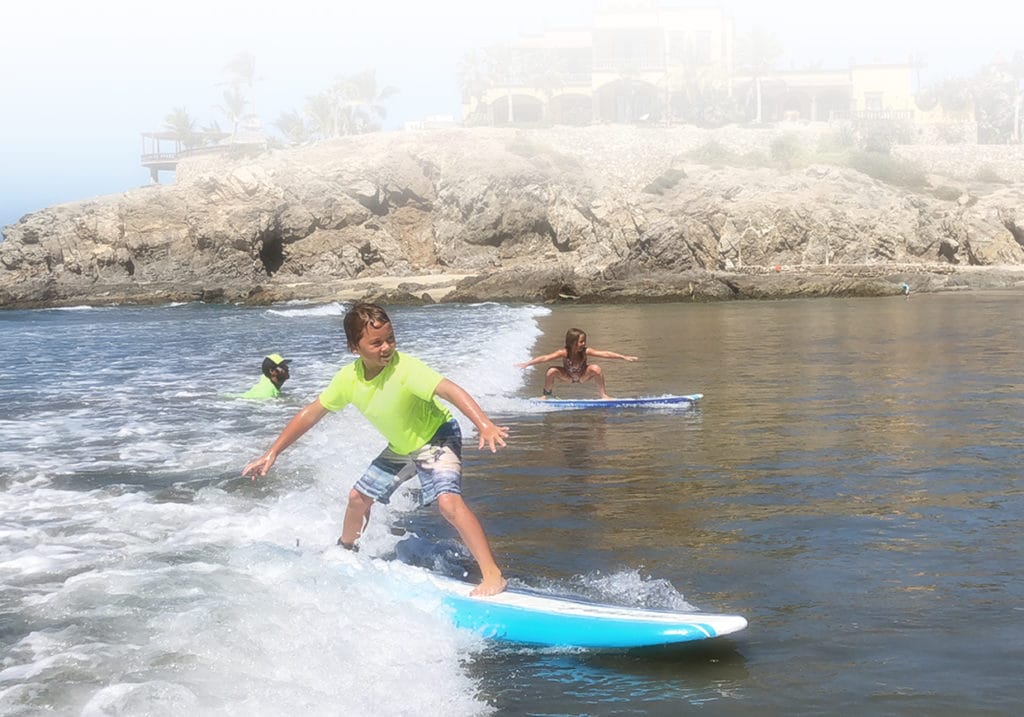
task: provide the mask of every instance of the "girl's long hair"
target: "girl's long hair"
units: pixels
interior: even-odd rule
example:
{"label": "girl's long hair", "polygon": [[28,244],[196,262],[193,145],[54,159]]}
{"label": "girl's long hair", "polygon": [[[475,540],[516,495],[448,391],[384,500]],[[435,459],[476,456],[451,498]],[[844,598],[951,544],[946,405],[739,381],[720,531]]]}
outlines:
{"label": "girl's long hair", "polygon": [[565,347],[568,355],[572,356],[575,355],[576,347],[581,336],[585,339],[586,335],[586,332],[577,328],[571,328],[566,332],[565,343]]}

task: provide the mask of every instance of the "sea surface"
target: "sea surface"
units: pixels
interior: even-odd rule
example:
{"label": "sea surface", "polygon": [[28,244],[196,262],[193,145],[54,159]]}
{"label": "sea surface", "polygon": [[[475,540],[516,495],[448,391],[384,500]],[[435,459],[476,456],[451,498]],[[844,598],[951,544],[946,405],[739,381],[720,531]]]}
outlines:
{"label": "sea surface", "polygon": [[[466,420],[464,492],[488,532],[497,558],[514,583],[622,604],[743,614],[750,625],[737,635],[671,649],[591,651],[496,645],[452,627],[436,604],[409,598],[399,571],[370,557],[412,559],[449,573],[473,566],[436,508],[418,508],[414,484],[374,512],[357,559],[335,547],[349,487],[384,442],[351,408],[328,417],[287,451],[267,477],[253,482],[239,474],[347,361],[339,304],[248,308],[200,305],[0,311],[0,715],[832,715],[1011,715],[1024,703],[1024,379],[1024,294],[967,293],[864,299],[557,307],[488,304],[391,309],[400,349],[419,356],[467,389],[511,436],[497,454],[477,450],[474,429]],[[640,356],[635,364],[601,359],[613,397],[703,392],[694,408],[555,411],[530,398],[540,393],[544,369],[517,370],[513,364],[560,347],[570,326],[587,330],[591,347]],[[280,401],[254,402],[233,398],[257,380],[262,356],[272,351],[292,359],[292,376]],[[561,386],[563,397],[594,397],[593,386]]]}

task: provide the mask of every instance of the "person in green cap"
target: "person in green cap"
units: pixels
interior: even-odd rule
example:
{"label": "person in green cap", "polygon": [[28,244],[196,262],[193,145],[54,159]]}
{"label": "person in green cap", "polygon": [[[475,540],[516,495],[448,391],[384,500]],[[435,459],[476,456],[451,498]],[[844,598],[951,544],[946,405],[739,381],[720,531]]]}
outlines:
{"label": "person in green cap", "polygon": [[283,358],[280,354],[273,353],[265,357],[262,363],[262,375],[257,383],[239,397],[245,399],[255,399],[260,400],[280,397],[280,390],[283,384],[290,376],[288,364],[291,360]]}

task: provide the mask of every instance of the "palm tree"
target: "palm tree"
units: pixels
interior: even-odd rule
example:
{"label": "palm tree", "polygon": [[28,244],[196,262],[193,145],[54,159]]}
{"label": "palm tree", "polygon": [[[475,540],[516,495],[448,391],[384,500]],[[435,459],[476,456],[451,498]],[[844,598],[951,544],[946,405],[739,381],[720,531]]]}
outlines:
{"label": "palm tree", "polygon": [[1019,93],[1017,79],[1013,74],[1012,64],[1004,62],[991,64],[981,69],[977,75],[970,80],[970,87],[978,133],[978,142],[984,144],[1002,144],[1012,142],[1015,132],[1015,103]]}
{"label": "palm tree", "polygon": [[514,123],[514,116],[512,90],[513,70],[513,63],[511,50],[504,46],[494,46],[485,50],[489,72],[492,82],[492,86],[502,86],[506,87],[507,111],[507,121],[510,125]]}
{"label": "palm tree", "polygon": [[684,70],[670,69],[668,73],[668,80],[671,91],[668,111],[672,120],[677,120],[700,127],[709,128],[719,127],[732,122],[741,121],[742,113],[727,89],[726,81],[707,69],[688,65]]}
{"label": "palm tree", "polygon": [[307,98],[304,110],[312,125],[311,130],[322,139],[326,139],[336,136],[335,117],[335,112],[333,98],[329,92],[321,92]]}
{"label": "palm tree", "polygon": [[773,35],[758,27],[740,41],[738,48],[738,66],[753,75],[753,82],[756,101],[755,122],[760,124],[762,120],[762,110],[761,83],[764,75],[770,72],[774,67],[775,63],[782,54],[782,49],[777,38]]}
{"label": "palm tree", "polygon": [[223,104],[217,106],[233,126],[232,133],[237,134],[239,122],[245,115],[245,110],[247,103],[245,96],[241,90],[236,84],[223,91]]}
{"label": "palm tree", "polygon": [[240,52],[225,65],[224,69],[231,77],[228,84],[240,92],[243,85],[248,91],[248,100],[252,108],[252,112],[255,116],[255,103],[253,89],[256,78],[255,57],[251,52]]}
{"label": "palm tree", "polygon": [[223,135],[220,125],[215,119],[201,128],[197,143],[203,146],[216,144]]}
{"label": "palm tree", "polygon": [[972,108],[972,90],[970,80],[965,77],[950,77],[942,80],[936,85],[928,89],[929,92],[934,93],[939,103],[943,109],[952,112],[963,112]]}
{"label": "palm tree", "polygon": [[540,52],[534,52],[526,57],[526,70],[531,86],[543,94],[546,100],[542,108],[542,119],[547,119],[549,106],[555,93],[565,86],[568,74],[565,70],[565,64],[562,57],[552,53]]}
{"label": "palm tree", "polygon": [[332,87],[332,91],[336,104],[337,119],[335,129],[341,134],[354,134],[379,130],[386,115],[386,110],[383,103],[399,91],[394,86],[388,86],[378,91],[375,69],[367,69],[360,73],[338,77]]}
{"label": "palm tree", "polygon": [[458,67],[459,84],[462,92],[463,104],[467,104],[473,100],[474,116],[466,119],[475,124],[483,115],[483,95],[493,84],[488,56],[478,50],[471,50],[463,55]]}
{"label": "palm tree", "polygon": [[273,124],[285,137],[293,145],[301,144],[309,139],[309,131],[303,118],[298,112],[293,110],[286,113],[282,113]]}
{"label": "palm tree", "polygon": [[173,133],[176,141],[188,148],[196,147],[199,143],[199,136],[196,130],[196,121],[183,106],[176,107],[164,117],[163,128]]}
{"label": "palm tree", "polygon": [[397,92],[396,88],[390,86],[378,91],[374,70],[366,70],[353,75],[338,76],[330,88],[306,98],[303,114],[309,119],[309,125],[304,121],[303,116],[294,110],[281,114],[274,124],[293,144],[304,142],[315,136],[320,139],[328,139],[349,134],[363,133],[379,129],[386,114],[383,102]]}
{"label": "palm tree", "polygon": [[1012,140],[1016,143],[1021,143],[1024,129],[1024,94],[1024,51],[1016,51],[1010,64],[1010,72],[1015,81],[1016,89],[1014,100]]}

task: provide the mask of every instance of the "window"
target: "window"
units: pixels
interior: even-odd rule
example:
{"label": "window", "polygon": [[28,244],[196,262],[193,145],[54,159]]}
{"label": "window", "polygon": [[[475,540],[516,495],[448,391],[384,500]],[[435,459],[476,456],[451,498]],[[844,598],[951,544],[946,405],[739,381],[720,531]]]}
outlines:
{"label": "window", "polygon": [[695,59],[698,64],[708,64],[712,63],[711,40],[711,33],[708,31],[697,31],[695,39]]}
{"label": "window", "polygon": [[675,64],[684,64],[686,59],[686,45],[685,34],[681,32],[671,32],[668,37],[669,55],[670,60]]}

